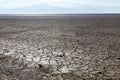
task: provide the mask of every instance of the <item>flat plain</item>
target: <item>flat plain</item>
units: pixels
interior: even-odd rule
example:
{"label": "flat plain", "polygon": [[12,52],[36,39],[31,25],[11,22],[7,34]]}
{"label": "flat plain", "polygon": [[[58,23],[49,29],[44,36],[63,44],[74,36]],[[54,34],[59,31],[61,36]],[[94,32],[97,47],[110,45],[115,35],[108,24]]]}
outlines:
{"label": "flat plain", "polygon": [[28,16],[24,15],[20,16],[14,15],[10,16],[6,15],[1,15],[0,18],[0,80],[120,80],[120,15],[106,14],[96,15],[88,14],[90,15],[85,14],[87,15],[45,15],[39,16],[41,15]]}

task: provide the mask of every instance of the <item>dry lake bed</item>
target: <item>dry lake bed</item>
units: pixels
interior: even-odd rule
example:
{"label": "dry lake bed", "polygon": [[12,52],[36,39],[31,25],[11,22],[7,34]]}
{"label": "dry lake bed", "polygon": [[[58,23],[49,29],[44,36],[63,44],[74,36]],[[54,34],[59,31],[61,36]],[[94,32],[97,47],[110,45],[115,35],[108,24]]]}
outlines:
{"label": "dry lake bed", "polygon": [[24,15],[1,15],[0,18],[0,80],[120,80],[120,15],[116,15],[112,14],[107,15],[89,15],[85,14],[87,15],[34,15],[30,16]]}

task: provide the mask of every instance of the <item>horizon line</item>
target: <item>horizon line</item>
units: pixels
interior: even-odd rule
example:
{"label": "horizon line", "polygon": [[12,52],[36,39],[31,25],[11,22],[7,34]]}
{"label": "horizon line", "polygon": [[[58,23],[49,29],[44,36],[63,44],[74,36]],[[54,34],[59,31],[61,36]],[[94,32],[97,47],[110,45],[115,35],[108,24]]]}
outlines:
{"label": "horizon line", "polygon": [[30,13],[23,14],[15,13],[13,14],[0,14],[0,16],[55,16],[56,14],[56,16],[69,15],[74,15],[72,16],[77,15],[120,15],[120,13],[51,13],[39,14],[35,13],[37,14],[30,14],[32,13],[28,14]]}

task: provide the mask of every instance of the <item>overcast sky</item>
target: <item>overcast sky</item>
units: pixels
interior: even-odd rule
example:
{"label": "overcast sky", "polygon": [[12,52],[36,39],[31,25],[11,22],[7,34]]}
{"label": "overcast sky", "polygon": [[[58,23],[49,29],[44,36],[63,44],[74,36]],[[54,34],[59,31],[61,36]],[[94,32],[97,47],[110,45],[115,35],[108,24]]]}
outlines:
{"label": "overcast sky", "polygon": [[120,0],[0,0],[0,14],[41,14],[46,13],[44,14],[51,13],[119,13],[120,11]]}

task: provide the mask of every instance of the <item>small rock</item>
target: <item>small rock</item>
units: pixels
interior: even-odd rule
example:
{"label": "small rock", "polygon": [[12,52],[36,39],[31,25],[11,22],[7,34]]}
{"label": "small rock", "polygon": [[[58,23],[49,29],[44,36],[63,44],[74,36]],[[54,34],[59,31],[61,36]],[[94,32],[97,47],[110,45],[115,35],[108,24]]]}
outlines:
{"label": "small rock", "polygon": [[90,67],[89,66],[85,66],[81,69],[86,70]]}
{"label": "small rock", "polygon": [[77,52],[82,53],[83,53],[83,50],[81,49],[77,49]]}
{"label": "small rock", "polygon": [[21,27],[25,28],[23,27],[27,27],[24,25],[22,26]]}
{"label": "small rock", "polygon": [[57,55],[57,57],[63,57],[65,55],[60,54],[62,55]]}
{"label": "small rock", "polygon": [[97,74],[102,74],[102,72],[98,72]]}
{"label": "small rock", "polygon": [[95,74],[102,74],[102,72],[98,71],[93,71],[90,73]]}
{"label": "small rock", "polygon": [[120,60],[119,56],[117,59]]}
{"label": "small rock", "polygon": [[39,68],[40,68],[44,67],[40,64],[38,64]]}
{"label": "small rock", "polygon": [[65,53],[65,56],[69,56],[72,52],[73,51],[69,51]]}

